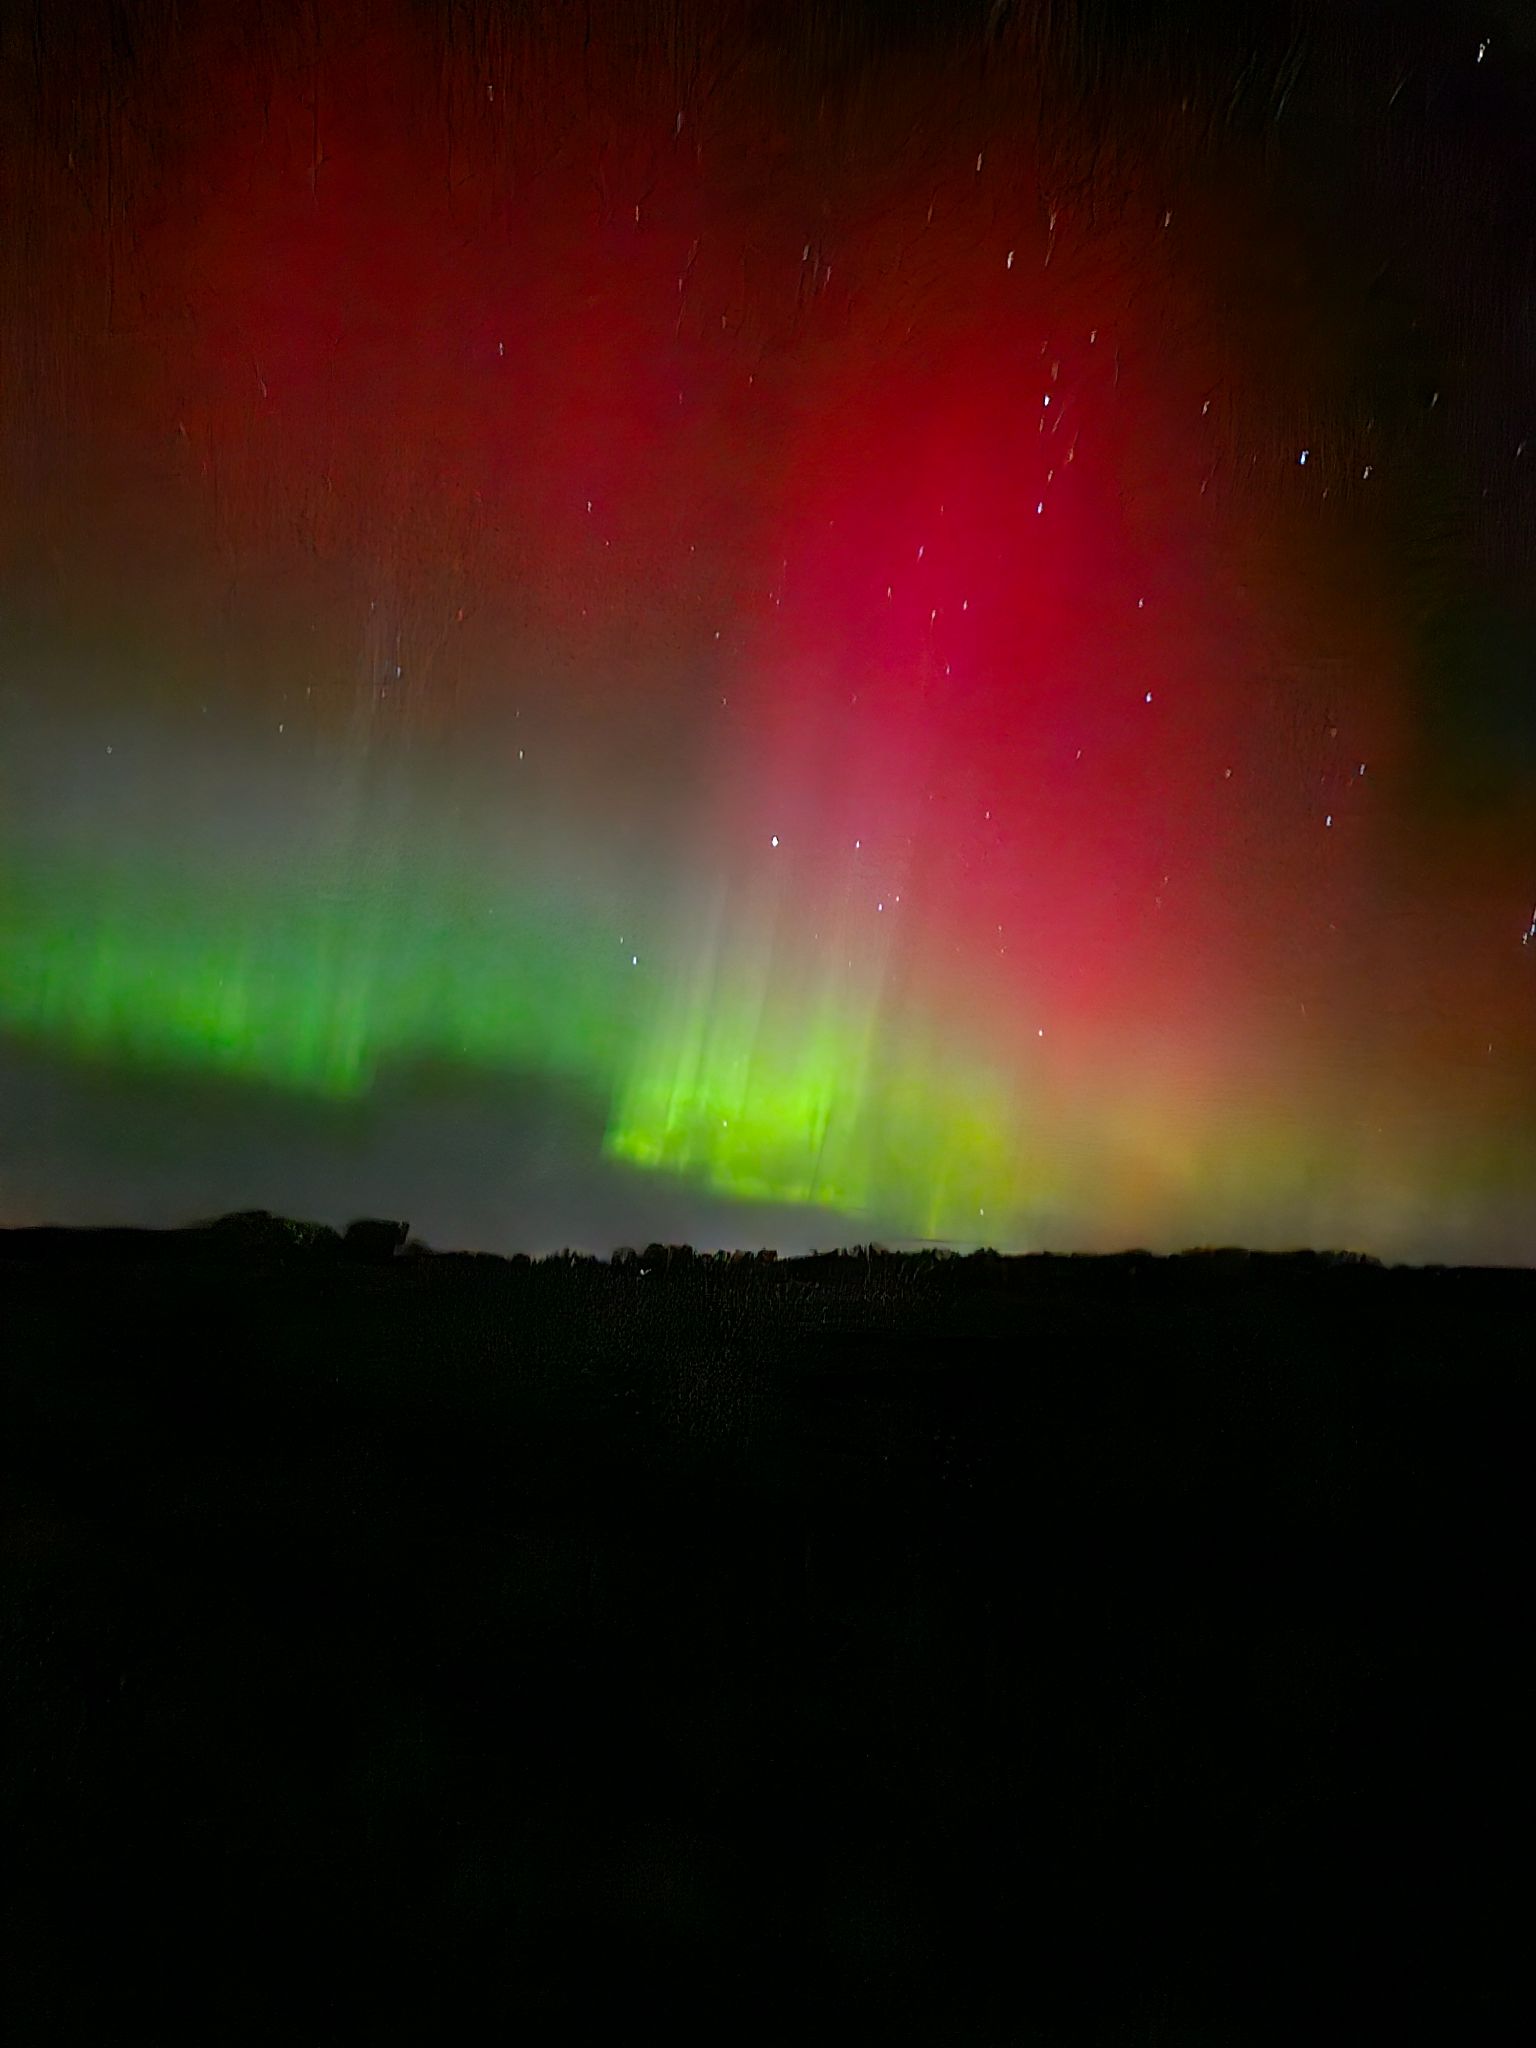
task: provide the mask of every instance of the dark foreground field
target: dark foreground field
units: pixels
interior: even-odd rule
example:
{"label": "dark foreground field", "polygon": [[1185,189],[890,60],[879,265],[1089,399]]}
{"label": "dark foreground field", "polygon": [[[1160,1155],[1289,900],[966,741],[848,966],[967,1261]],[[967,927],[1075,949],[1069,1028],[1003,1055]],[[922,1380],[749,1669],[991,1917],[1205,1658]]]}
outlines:
{"label": "dark foreground field", "polygon": [[598,1263],[344,1258],[335,1246],[0,1237],[4,1493],[4,2010],[13,2043],[518,2039],[1218,2044],[1516,2039],[1527,1934],[1528,1365],[1536,1274],[1396,1271],[1311,1260],[869,1260],[625,1271]]}

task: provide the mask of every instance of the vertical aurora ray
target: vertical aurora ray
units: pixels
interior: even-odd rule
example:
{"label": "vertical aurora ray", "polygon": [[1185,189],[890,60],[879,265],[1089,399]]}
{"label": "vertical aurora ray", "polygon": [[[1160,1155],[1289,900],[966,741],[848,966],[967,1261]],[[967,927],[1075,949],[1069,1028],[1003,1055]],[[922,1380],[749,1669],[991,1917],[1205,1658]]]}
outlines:
{"label": "vertical aurora ray", "polygon": [[817,1205],[928,1237],[976,1234],[990,1198],[998,1227],[1005,1225],[1014,1200],[1018,1122],[1007,1081],[964,1062],[964,1051],[925,1035],[921,1019],[889,1001],[879,960],[829,912],[825,939],[811,960],[772,935],[773,921],[740,909],[728,917],[723,889],[691,961],[662,1000],[617,1091],[606,1143],[611,1156],[662,1170],[697,1175],[719,1193],[755,1200]]}

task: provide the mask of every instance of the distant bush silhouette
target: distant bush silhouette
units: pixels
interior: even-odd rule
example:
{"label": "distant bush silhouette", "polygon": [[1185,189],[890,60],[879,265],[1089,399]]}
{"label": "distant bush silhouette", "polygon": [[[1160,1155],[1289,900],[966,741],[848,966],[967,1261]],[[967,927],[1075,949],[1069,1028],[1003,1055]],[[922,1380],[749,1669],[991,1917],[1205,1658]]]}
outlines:
{"label": "distant bush silhouette", "polygon": [[356,1263],[390,1263],[405,1246],[409,1235],[409,1223],[372,1218],[355,1220],[347,1226],[343,1246],[346,1256]]}
{"label": "distant bush silhouette", "polygon": [[276,1216],[261,1209],[229,1214],[199,1228],[212,1246],[245,1254],[283,1255],[335,1253],[343,1243],[339,1233],[329,1225]]}

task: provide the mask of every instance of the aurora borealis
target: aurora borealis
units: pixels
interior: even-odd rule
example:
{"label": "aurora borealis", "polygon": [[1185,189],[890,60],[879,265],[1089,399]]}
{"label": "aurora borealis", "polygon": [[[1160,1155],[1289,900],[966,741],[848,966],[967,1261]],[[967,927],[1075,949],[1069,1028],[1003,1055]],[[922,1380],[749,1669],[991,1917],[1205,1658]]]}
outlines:
{"label": "aurora borealis", "polygon": [[[673,1233],[795,1247],[874,1237],[1030,1248],[1330,1243],[1397,1257],[1530,1262],[1536,1213],[1536,759],[1529,174],[1536,47],[1508,14],[1401,9],[1093,7],[807,8],[255,0],[241,8],[100,3],[6,10],[0,733],[0,1221],[168,1221],[259,1200],[336,1218],[382,1206],[433,1240],[525,1249]],[[475,1137],[448,1194],[432,1117],[446,1075]]]}

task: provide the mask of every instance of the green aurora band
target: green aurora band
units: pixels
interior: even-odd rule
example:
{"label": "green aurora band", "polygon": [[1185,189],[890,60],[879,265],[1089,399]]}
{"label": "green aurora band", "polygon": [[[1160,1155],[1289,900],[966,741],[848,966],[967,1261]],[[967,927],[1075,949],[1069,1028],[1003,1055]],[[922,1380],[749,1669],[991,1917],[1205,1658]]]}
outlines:
{"label": "green aurora band", "polygon": [[776,986],[749,955],[695,943],[693,968],[639,980],[585,911],[457,885],[446,867],[360,875],[354,862],[317,874],[311,858],[276,898],[224,873],[136,859],[131,871],[56,857],[44,863],[11,857],[0,915],[0,1028],[80,1059],[210,1074],[337,1102],[364,1098],[387,1070],[423,1062],[566,1079],[606,1104],[605,1153],[614,1160],[683,1177],[730,1199],[807,1205],[878,1217],[883,1227],[922,1237],[972,1236],[995,1228],[1020,1205],[1017,1103],[1001,1074],[904,1016],[899,1037],[883,1025],[879,978],[861,974]]}

